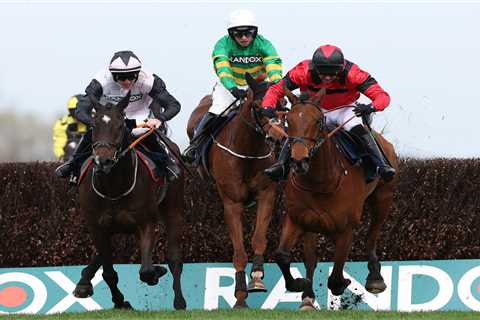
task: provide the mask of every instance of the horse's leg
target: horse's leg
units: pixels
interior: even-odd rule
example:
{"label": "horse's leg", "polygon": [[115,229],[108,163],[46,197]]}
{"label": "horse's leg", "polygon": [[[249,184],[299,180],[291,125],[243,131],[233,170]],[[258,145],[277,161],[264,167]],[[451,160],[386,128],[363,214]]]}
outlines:
{"label": "horse's leg", "polygon": [[276,185],[273,185],[265,190],[258,193],[257,199],[258,205],[257,209],[255,229],[252,238],[252,246],[254,253],[251,275],[251,280],[248,286],[248,292],[265,292],[267,291],[262,280],[264,276],[264,257],[263,255],[267,247],[267,237],[266,237],[269,225],[271,220],[274,204],[276,192]]}
{"label": "horse's leg", "polygon": [[284,220],[279,245],[274,255],[274,258],[282,273],[285,281],[285,286],[288,291],[299,292],[306,290],[310,285],[308,280],[301,278],[293,279],[290,270],[291,256],[290,252],[304,232],[302,229],[292,221],[287,213]]}
{"label": "horse's leg", "polygon": [[100,267],[101,266],[101,262],[100,258],[98,254],[94,254],[90,263],[83,269],[82,268],[81,277],[76,286],[74,290],[73,295],[78,298],[85,298],[89,297],[93,295],[93,287],[91,281]]}
{"label": "horse's leg", "polygon": [[343,273],[344,265],[349,253],[351,246],[352,240],[352,236],[353,232],[351,227],[347,227],[347,229],[342,233],[335,235],[335,244],[334,265],[332,273],[328,279],[328,287],[334,295],[342,295],[344,291],[352,281],[344,278]]}
{"label": "horse's leg", "polygon": [[98,253],[102,262],[103,270],[102,276],[104,280],[107,284],[110,289],[112,297],[112,301],[115,309],[133,309],[129,302],[125,300],[123,295],[118,288],[118,275],[115,271],[113,267],[112,255],[112,251],[110,239],[110,235],[103,230],[97,230],[93,232],[93,239],[98,251]]}
{"label": "horse's leg", "polygon": [[393,191],[386,185],[375,191],[370,197],[372,209],[370,225],[367,237],[367,243],[368,265],[369,273],[367,277],[365,287],[367,291],[376,294],[383,292],[386,288],[386,285],[380,272],[381,266],[376,252],[377,242],[382,226],[389,213],[393,200]]}
{"label": "horse's leg", "polygon": [[244,211],[243,202],[234,202],[228,198],[224,198],[224,216],[229,229],[229,235],[233,245],[234,254],[233,255],[233,263],[236,271],[235,278],[235,296],[237,300],[233,308],[244,308],[249,307],[245,301],[248,295],[245,273],[245,266],[246,268],[248,258],[243,243],[244,239],[243,234],[242,216]]}
{"label": "horse's leg", "polygon": [[183,268],[183,264],[181,248],[181,237],[183,230],[184,221],[183,220],[183,215],[178,212],[183,206],[183,198],[180,198],[180,200],[176,202],[176,206],[166,199],[168,202],[166,213],[167,250],[167,256],[169,269],[173,276],[174,304],[174,308],[177,310],[182,309],[186,309],[186,302],[183,296],[181,285],[181,275]]}
{"label": "horse's leg", "polygon": [[141,266],[139,272],[140,280],[146,283],[150,286],[158,284],[159,278],[164,275],[167,271],[164,267],[160,266],[153,266],[152,257],[152,252],[155,241],[155,233],[154,222],[148,223],[140,228],[138,232],[138,236],[139,240],[141,256]]}
{"label": "horse's leg", "polygon": [[315,295],[313,288],[313,281],[314,273],[316,266],[317,262],[316,247],[316,234],[310,232],[306,232],[304,236],[304,245],[303,243],[304,251],[304,263],[306,270],[306,279],[308,279],[310,283],[304,291],[302,295],[302,303],[300,307],[301,310],[308,310],[315,309],[314,305]]}

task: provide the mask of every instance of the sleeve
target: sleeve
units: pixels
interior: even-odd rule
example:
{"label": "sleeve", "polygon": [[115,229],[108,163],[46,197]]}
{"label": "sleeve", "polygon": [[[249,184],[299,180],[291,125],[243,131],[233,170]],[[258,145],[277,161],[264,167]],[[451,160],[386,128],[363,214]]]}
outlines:
{"label": "sleeve", "polygon": [[289,71],[283,79],[275,84],[270,86],[262,101],[262,107],[267,108],[275,108],[279,100],[285,96],[285,93],[282,85],[286,85],[289,90],[294,90],[299,88],[299,82],[300,80],[297,69],[298,69],[298,66]]}
{"label": "sleeve", "polygon": [[264,39],[264,44],[262,50],[263,57],[263,61],[268,76],[271,82],[275,83],[279,82],[282,78],[282,61],[276,50],[269,40]]}
{"label": "sleeve", "polygon": [[85,91],[86,95],[80,98],[77,104],[77,107],[75,111],[75,118],[89,127],[92,123],[92,118],[91,116],[93,107],[88,96],[91,95],[99,101],[103,93],[103,88],[99,81],[94,78],[87,87]]}
{"label": "sleeve", "polygon": [[164,82],[161,78],[154,74],[154,82],[151,90],[149,94],[153,99],[152,103],[149,106],[155,117],[163,121],[167,121],[171,119],[180,112],[181,106],[179,102],[167,91],[166,86]]}
{"label": "sleeve", "polygon": [[55,121],[53,128],[53,150],[55,155],[57,159],[61,159],[63,157],[64,153],[64,148],[67,142],[67,137],[66,130],[67,124],[63,119],[59,119]]}
{"label": "sleeve", "polygon": [[377,111],[383,111],[390,103],[390,96],[377,82],[368,72],[364,71],[354,64],[349,73],[348,78],[355,86],[358,91],[366,96],[371,100],[373,105]]}
{"label": "sleeve", "polygon": [[215,46],[212,54],[212,58],[214,67],[214,69],[222,84],[229,90],[233,89],[237,86],[235,82],[232,69],[229,60],[227,46],[228,46],[227,41],[228,37],[224,37],[217,42]]}

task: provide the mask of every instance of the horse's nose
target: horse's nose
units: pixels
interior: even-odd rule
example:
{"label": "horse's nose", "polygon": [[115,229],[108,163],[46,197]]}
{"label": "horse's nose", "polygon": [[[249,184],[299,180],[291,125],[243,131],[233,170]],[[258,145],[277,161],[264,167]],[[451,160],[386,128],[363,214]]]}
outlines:
{"label": "horse's nose", "polygon": [[96,163],[98,170],[107,174],[109,173],[115,162],[113,161],[115,160],[106,157],[102,157],[96,156],[95,159],[95,165]]}
{"label": "horse's nose", "polygon": [[295,173],[299,175],[304,175],[308,172],[309,168],[308,158],[303,158],[305,159],[297,160],[293,160],[293,168]]}

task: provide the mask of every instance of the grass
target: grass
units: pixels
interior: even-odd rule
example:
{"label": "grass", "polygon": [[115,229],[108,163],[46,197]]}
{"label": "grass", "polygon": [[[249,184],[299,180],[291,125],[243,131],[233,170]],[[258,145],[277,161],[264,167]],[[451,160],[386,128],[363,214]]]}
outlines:
{"label": "grass", "polygon": [[354,311],[330,311],[326,310],[312,311],[270,310],[223,310],[205,311],[201,310],[187,311],[160,311],[156,312],[134,311],[104,310],[100,311],[77,313],[67,313],[51,315],[6,315],[0,316],[0,319],[17,320],[23,319],[30,320],[51,320],[56,319],[60,320],[69,319],[100,319],[104,320],[109,319],[182,319],[276,319],[333,319],[337,320],[388,319],[439,319],[443,320],[468,319],[480,319],[480,313],[474,312],[457,312],[453,311],[439,312],[414,312],[410,313],[390,312]]}

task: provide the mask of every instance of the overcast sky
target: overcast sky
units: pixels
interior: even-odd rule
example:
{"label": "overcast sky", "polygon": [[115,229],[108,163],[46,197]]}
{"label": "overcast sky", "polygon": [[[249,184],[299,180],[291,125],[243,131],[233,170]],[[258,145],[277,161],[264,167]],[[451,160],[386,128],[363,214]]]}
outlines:
{"label": "overcast sky", "polygon": [[0,111],[12,106],[22,112],[34,113],[49,120],[65,111],[68,96],[83,91],[97,71],[106,65],[115,51],[132,49],[142,61],[146,70],[159,75],[166,82],[168,90],[182,103],[181,113],[169,123],[173,129],[173,138],[183,149],[187,144],[185,128],[189,115],[202,97],[210,92],[216,78],[212,67],[211,52],[216,41],[225,34],[228,16],[232,10],[241,8],[250,9],[256,14],[260,33],[272,41],[283,59],[285,72],[302,60],[310,57],[319,45],[329,43],[341,47],[347,58],[372,74],[392,98],[390,107],[375,117],[375,127],[384,131],[387,138],[392,141],[401,155],[429,157],[480,157],[480,142],[477,130],[480,114],[479,98],[480,18],[480,1],[451,2],[415,1],[376,2],[370,1],[290,1],[240,1],[234,2],[206,1],[136,1],[132,2],[90,1],[67,2],[53,1],[0,1]]}

